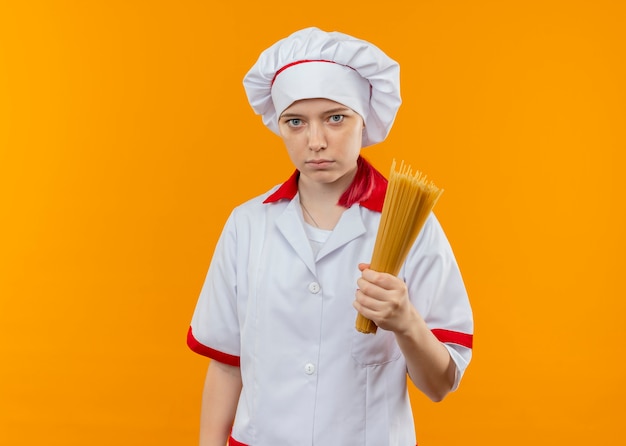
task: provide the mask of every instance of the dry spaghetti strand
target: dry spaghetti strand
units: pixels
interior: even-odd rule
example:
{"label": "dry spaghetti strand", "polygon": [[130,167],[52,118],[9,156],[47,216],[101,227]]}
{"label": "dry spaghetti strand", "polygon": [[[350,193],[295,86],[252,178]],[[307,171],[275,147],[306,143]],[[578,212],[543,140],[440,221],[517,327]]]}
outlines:
{"label": "dry spaghetti strand", "polygon": [[[414,173],[411,168],[402,161],[398,170],[396,170],[396,161],[393,160],[386,194],[370,266],[372,270],[398,275],[401,267],[426,220],[443,191],[419,171]],[[363,333],[376,333],[377,327],[374,322],[358,313],[356,321],[356,329]]]}

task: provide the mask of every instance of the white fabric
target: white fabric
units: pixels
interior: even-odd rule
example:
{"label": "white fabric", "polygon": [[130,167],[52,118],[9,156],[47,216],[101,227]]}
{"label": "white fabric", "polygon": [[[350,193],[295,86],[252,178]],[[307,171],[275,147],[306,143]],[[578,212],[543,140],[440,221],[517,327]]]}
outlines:
{"label": "white fabric", "polygon": [[[321,97],[339,102],[350,107],[345,101],[345,94],[336,95],[337,90],[332,84],[330,79],[323,83],[318,83],[313,70],[322,63],[303,63],[290,66],[276,77],[276,73],[288,65],[303,61],[330,61],[353,70],[370,85],[370,95],[366,109],[362,111],[365,123],[363,147],[383,141],[387,137],[401,103],[399,73],[399,65],[376,46],[366,41],[338,32],[328,32],[312,27],[298,31],[274,44],[261,53],[257,61],[244,78],[244,85],[248,99],[254,111],[262,117],[264,124],[278,135],[278,119],[285,106],[284,100],[275,105],[272,95],[272,82],[283,82],[280,78],[296,68],[300,74],[289,81],[289,88],[276,96],[288,98],[292,101],[314,97]],[[313,97],[309,86],[311,82],[317,82]]]}
{"label": "white fabric", "polygon": [[333,231],[321,229],[313,226],[307,223],[305,223],[304,227],[313,252],[315,258],[316,258],[321,249],[328,239]]}
{"label": "white fabric", "polygon": [[[221,352],[240,357],[243,386],[232,434],[237,441],[254,446],[296,445],[351,446],[400,446],[415,445],[414,423],[406,385],[406,363],[392,333],[381,329],[374,335],[359,333],[354,326],[356,312],[352,305],[359,275],[357,263],[370,261],[381,213],[356,205],[347,209],[315,258],[306,234],[298,197],[269,204],[261,204],[269,193],[237,207],[229,218],[218,243],[192,321],[193,334],[200,343]],[[465,333],[473,333],[472,313],[460,273],[448,242],[435,216],[431,214],[399,274],[407,283],[412,302],[430,327]],[[446,343],[458,368],[456,387],[471,357],[471,349]]]}
{"label": "white fabric", "polygon": [[356,112],[366,121],[369,109],[370,89],[369,82],[351,68],[331,62],[313,61],[296,64],[277,74],[271,90],[272,100],[278,117],[295,101],[306,98],[327,98],[347,106]]}

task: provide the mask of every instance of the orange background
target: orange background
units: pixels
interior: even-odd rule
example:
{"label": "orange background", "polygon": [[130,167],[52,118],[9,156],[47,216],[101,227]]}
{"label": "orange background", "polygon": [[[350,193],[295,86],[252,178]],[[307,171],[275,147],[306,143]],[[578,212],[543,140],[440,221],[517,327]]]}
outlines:
{"label": "orange background", "polygon": [[232,207],[284,180],[292,169],[279,139],[266,130],[247,104],[240,80],[263,48],[297,29],[313,25],[371,40],[400,62],[404,103],[388,141],[363,152],[386,175],[393,158],[405,160],[447,190],[435,209],[455,249],[474,307],[476,327],[474,359],[458,392],[437,405],[412,392],[420,445],[556,445],[616,444],[624,440],[626,293],[623,276],[625,240],[626,9],[622,1],[413,1],[401,6],[378,2],[90,1],[26,1],[0,3],[0,445],[196,445],[201,388],[207,361],[186,348],[185,333],[220,229]]}

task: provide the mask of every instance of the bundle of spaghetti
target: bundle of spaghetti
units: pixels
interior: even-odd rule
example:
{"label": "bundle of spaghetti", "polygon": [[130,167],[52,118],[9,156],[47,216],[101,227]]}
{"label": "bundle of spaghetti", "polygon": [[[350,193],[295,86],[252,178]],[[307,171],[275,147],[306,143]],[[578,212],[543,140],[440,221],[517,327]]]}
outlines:
{"label": "bundle of spaghetti", "polygon": [[[370,265],[371,270],[398,275],[404,261],[430,213],[444,190],[439,188],[422,173],[418,171],[414,173],[411,168],[402,161],[399,170],[396,172],[396,161],[393,160],[386,193]],[[359,313],[356,320],[356,329],[363,333],[376,333],[377,328],[376,324]]]}

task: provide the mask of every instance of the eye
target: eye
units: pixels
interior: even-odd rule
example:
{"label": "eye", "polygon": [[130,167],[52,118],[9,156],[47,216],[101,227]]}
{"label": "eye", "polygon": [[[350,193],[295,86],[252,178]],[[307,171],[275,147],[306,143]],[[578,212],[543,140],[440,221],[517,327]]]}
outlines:
{"label": "eye", "polygon": [[332,123],[339,123],[343,121],[345,117],[344,115],[332,115],[331,117],[330,115],[329,121]]}
{"label": "eye", "polygon": [[302,125],[302,120],[297,118],[291,118],[293,119],[289,119],[286,121],[288,126],[293,127],[298,127]]}

